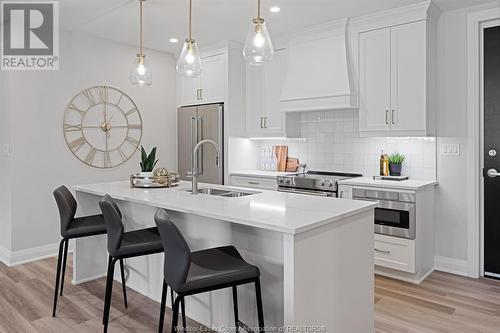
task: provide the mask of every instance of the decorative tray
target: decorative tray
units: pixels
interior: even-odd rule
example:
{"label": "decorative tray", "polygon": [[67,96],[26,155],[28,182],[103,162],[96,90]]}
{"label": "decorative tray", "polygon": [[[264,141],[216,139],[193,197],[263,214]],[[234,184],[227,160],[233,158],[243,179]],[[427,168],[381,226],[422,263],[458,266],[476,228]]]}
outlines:
{"label": "decorative tray", "polygon": [[179,185],[179,178],[178,174],[170,173],[169,174],[160,176],[156,175],[152,177],[145,177],[138,174],[132,174],[130,177],[130,187],[143,188],[166,188],[173,187]]}
{"label": "decorative tray", "polygon": [[410,178],[407,176],[373,176],[373,179],[376,180],[385,180],[400,181],[407,180]]}

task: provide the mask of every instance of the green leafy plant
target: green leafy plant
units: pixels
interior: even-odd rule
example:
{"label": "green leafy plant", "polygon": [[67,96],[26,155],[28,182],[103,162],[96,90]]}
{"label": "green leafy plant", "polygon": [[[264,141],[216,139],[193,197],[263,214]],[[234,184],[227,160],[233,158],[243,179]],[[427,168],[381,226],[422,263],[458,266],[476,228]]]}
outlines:
{"label": "green leafy plant", "polygon": [[148,155],[145,150],[141,145],[141,160],[140,164],[142,173],[143,172],[152,172],[158,161],[157,159],[156,161],[156,152],[157,148],[155,146],[152,150],[149,155]]}
{"label": "green leafy plant", "polygon": [[390,164],[401,165],[405,160],[405,156],[402,154],[398,153],[394,153],[389,156],[389,162]]}

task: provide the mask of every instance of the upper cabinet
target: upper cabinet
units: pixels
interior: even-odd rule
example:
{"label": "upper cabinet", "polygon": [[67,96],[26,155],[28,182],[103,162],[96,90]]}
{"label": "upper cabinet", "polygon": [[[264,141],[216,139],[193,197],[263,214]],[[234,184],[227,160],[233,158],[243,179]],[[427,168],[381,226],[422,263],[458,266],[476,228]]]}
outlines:
{"label": "upper cabinet", "polygon": [[203,70],[201,75],[196,78],[191,78],[179,77],[179,106],[197,105],[201,104],[220,103],[225,102],[226,88],[226,71],[227,55],[223,52],[222,54],[218,54],[202,57],[202,62]]}
{"label": "upper cabinet", "polygon": [[247,137],[280,137],[287,136],[285,125],[285,121],[286,115],[280,111],[280,98],[282,89],[286,75],[286,65],[287,55],[285,49],[275,50],[275,54],[273,60],[269,63],[259,66],[255,66],[247,65],[246,74],[246,133]]}
{"label": "upper cabinet", "polygon": [[424,8],[420,15],[413,13],[411,18],[419,19],[409,23],[398,21],[391,25],[358,32],[359,110],[359,128],[361,136],[430,136],[435,135],[435,78],[434,74],[435,52],[435,24],[432,16],[428,17],[430,8]]}
{"label": "upper cabinet", "polygon": [[348,50],[348,20],[346,19],[292,33],[294,37],[289,42],[289,54],[285,81],[280,100],[280,109],[285,112],[327,110],[337,109],[356,108],[357,97],[352,88],[353,84],[351,78],[351,63]]}

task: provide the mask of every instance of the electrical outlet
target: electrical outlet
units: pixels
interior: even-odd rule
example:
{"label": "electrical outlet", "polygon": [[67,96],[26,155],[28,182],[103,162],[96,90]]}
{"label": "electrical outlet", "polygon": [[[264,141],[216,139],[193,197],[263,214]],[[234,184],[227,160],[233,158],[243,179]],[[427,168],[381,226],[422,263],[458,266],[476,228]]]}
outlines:
{"label": "electrical outlet", "polygon": [[440,144],[440,155],[443,156],[460,156],[460,145],[458,144]]}
{"label": "electrical outlet", "polygon": [[4,144],[3,147],[3,156],[5,157],[9,157],[10,155],[10,144]]}

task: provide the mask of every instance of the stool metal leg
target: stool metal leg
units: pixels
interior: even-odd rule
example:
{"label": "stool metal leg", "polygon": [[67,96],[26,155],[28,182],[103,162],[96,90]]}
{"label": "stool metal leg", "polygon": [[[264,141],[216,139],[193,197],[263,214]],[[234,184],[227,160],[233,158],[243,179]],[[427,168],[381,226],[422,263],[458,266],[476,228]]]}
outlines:
{"label": "stool metal leg", "polygon": [[120,259],[120,267],[122,284],[122,288],[124,300],[124,304],[125,308],[128,308],[127,296],[126,291],[126,283],[124,269],[124,264],[123,259]]}
{"label": "stool metal leg", "polygon": [[237,287],[238,286],[232,286],[233,305],[234,311],[235,329],[236,332],[239,332],[239,321],[238,306]]}
{"label": "stool metal leg", "polygon": [[259,325],[259,330],[260,332],[264,332],[264,319],[263,308],[261,291],[260,278],[255,281],[256,300],[257,302],[258,319]]}
{"label": "stool metal leg", "polygon": [[55,290],[54,294],[53,311],[52,316],[55,317],[57,304],[57,298],[59,290],[59,285],[61,269],[62,254],[63,250],[63,245],[65,240],[64,239],[60,241],[58,258],[56,274]]}
{"label": "stool metal leg", "polygon": [[[162,290],[161,305],[160,309],[159,326],[158,332],[161,333],[163,332],[164,322],[165,311],[166,305],[166,299],[168,291],[168,287],[165,281],[164,280]],[[173,307],[173,303],[172,301],[172,305]],[[173,294],[174,293],[170,294],[173,295]]]}
{"label": "stool metal leg", "polygon": [[175,299],[172,311],[173,311],[172,322],[171,329],[171,333],[175,333],[177,332],[178,320],[179,309],[179,305],[181,298],[181,296],[177,296]]}
{"label": "stool metal leg", "polygon": [[106,333],[108,328],[110,309],[112,294],[113,283],[114,269],[115,264],[117,260],[118,259],[112,258],[111,261],[108,272],[108,280],[106,294],[106,299],[104,313],[104,333]]}
{"label": "stool metal leg", "polygon": [[108,257],[108,265],[106,281],[105,294],[104,306],[103,313],[103,320],[102,322],[104,326],[105,320],[105,311],[107,307],[108,300],[107,296],[110,282],[109,276],[111,267],[112,257],[110,254]]}
{"label": "stool metal leg", "polygon": [[181,304],[182,318],[183,328],[183,332],[186,332],[186,324],[185,307],[185,299],[183,296],[181,299]]}
{"label": "stool metal leg", "polygon": [[68,247],[69,240],[68,238],[65,242],[64,251],[64,256],[62,266],[61,282],[60,289],[60,296],[64,295],[63,294],[64,283],[65,277],[66,265],[67,261]]}

